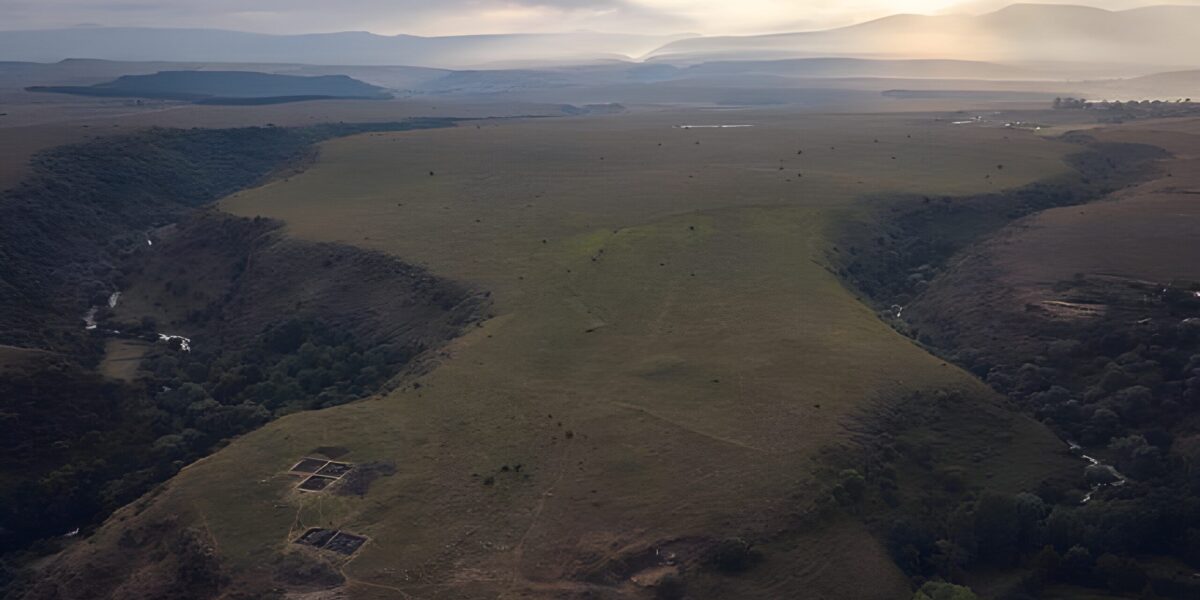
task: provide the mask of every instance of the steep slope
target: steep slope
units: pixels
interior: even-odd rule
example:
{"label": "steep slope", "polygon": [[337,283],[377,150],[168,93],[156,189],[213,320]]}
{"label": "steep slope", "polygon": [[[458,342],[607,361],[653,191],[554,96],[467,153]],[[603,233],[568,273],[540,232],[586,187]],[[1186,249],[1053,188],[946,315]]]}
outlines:
{"label": "steep slope", "polygon": [[268,176],[273,170],[304,157],[314,143],[328,137],[378,129],[387,130],[447,126],[452,122],[444,119],[419,119],[386,124],[339,124],[290,129],[271,127],[213,130],[160,130],[57,148],[35,157],[33,175],[0,195],[0,303],[0,343],[47,348],[78,343],[80,315],[115,289],[118,259],[145,245],[150,230],[176,221],[191,210]]}
{"label": "steep slope", "polygon": [[383,99],[392,97],[384,89],[356,80],[344,75],[304,76],[273,74],[245,71],[163,71],[147,75],[124,75],[113,81],[89,86],[32,86],[27,91],[52,92],[105,97],[131,97],[198,101],[210,103],[235,99],[315,98]]}
{"label": "steep slope", "polygon": [[[5,316],[0,371],[0,419],[13,434],[0,437],[0,595],[7,597],[7,584],[17,566],[54,546],[64,533],[89,529],[113,511],[236,436],[284,414],[346,403],[377,392],[402,368],[414,368],[423,353],[462,333],[486,311],[486,297],[386,255],[337,244],[303,242],[285,237],[278,222],[205,211],[201,206],[238,188],[261,181],[307,155],[316,141],[354,133],[452,125],[452,120],[419,120],[371,125],[330,124],[300,128],[154,129],[59,148],[41,155],[24,185],[1,195],[0,302]],[[125,376],[113,378],[95,363],[114,349],[124,350]]]}

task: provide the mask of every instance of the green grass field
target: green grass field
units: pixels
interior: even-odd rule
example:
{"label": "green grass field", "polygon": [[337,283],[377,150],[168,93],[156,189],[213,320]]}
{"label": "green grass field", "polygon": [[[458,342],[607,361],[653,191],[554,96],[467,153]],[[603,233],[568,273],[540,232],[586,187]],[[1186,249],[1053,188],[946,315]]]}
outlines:
{"label": "green grass field", "polygon": [[[433,357],[433,367],[391,394],[324,411],[286,416],[181,472],[145,510],[149,516],[177,513],[211,533],[221,558],[250,576],[307,526],[338,527],[372,538],[342,569],[354,597],[479,598],[554,597],[593,588],[607,594],[638,594],[635,581],[604,588],[582,581],[617,557],[670,541],[772,533],[812,501],[820,485],[813,476],[819,451],[847,438],[846,423],[905,391],[960,387],[986,398],[984,386],[886,327],[821,264],[832,224],[855,215],[857,198],[882,193],[960,194],[1013,186],[1058,174],[1071,147],[1023,132],[952,125],[919,115],[833,116],[710,111],[691,113],[651,112],[609,117],[466,123],[454,129],[356,136],[323,144],[319,161],[309,171],[227,198],[221,207],[235,214],[281,218],[292,236],[377,249],[493,294],[495,317]],[[815,597],[897,598],[909,585],[871,535],[853,522],[803,532],[769,551],[767,563],[746,577],[707,582],[692,598],[777,597],[808,591]],[[344,446],[349,462],[394,460],[399,473],[379,479],[364,498],[297,494],[285,472],[295,460],[320,446]],[[1033,463],[1058,447],[1050,434],[1030,426],[1017,454]],[[741,129],[679,129],[672,126],[693,122],[756,124]]]}

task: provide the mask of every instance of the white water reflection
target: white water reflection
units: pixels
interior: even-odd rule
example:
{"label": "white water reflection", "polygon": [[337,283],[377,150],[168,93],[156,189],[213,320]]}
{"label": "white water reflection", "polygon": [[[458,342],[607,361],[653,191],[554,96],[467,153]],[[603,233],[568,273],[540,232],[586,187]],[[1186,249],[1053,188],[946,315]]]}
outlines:
{"label": "white water reflection", "polygon": [[187,337],[176,335],[171,335],[159,333],[158,336],[159,340],[169,344],[174,340],[178,340],[180,344],[180,349],[185,352],[190,352],[191,340]]}
{"label": "white water reflection", "polygon": [[[97,329],[98,323],[96,319],[100,306],[91,306],[82,318],[85,324],[85,330],[91,331]],[[111,293],[106,303],[109,309],[115,308],[120,298],[121,292],[118,291]]]}
{"label": "white water reflection", "polygon": [[1107,472],[1112,479],[1110,482],[1100,482],[1092,484],[1090,490],[1083,498],[1079,504],[1085,504],[1089,502],[1099,490],[1105,487],[1118,487],[1124,485],[1127,481],[1126,477],[1114,468],[1113,466],[1102,463],[1097,459],[1088,455],[1082,453],[1083,449],[1080,445],[1069,440],[1068,443],[1070,450],[1085,460],[1093,467],[1097,467]]}
{"label": "white water reflection", "polygon": [[99,307],[93,306],[85,313],[83,318],[85,325],[85,330],[95,330],[97,327],[96,317]]}
{"label": "white water reflection", "polygon": [[[158,333],[156,338],[160,341],[169,344],[177,340],[181,351],[190,352],[192,340],[184,336]],[[97,315],[102,306],[92,306],[85,314],[83,318],[85,325],[85,329],[89,331],[97,330],[98,326]],[[121,291],[111,293],[107,300],[107,306],[110,310],[115,308],[119,302],[121,297]],[[120,331],[114,330],[104,330],[104,334],[113,336],[117,336],[121,335]]]}

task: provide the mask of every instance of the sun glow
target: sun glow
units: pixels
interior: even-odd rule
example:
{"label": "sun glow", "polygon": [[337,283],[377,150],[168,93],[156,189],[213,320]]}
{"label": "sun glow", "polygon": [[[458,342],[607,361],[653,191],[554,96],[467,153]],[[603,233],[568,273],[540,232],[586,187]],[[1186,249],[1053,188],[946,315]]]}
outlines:
{"label": "sun glow", "polygon": [[708,33],[758,33],[766,31],[791,31],[808,28],[815,29],[845,25],[898,13],[935,14],[945,12],[962,3],[958,0],[907,0],[896,2],[882,2],[874,0],[813,0],[802,2],[791,0],[744,0],[734,3],[721,0],[636,0],[633,5],[686,18]]}

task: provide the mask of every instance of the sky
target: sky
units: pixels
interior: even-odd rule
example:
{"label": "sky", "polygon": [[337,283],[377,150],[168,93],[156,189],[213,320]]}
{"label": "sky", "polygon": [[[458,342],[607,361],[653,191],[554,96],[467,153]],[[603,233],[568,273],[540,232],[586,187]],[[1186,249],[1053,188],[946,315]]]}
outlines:
{"label": "sky", "polygon": [[[819,29],[841,26],[898,13],[940,14],[958,12],[979,13],[1001,8],[1011,0],[504,0],[0,0],[0,29],[21,29],[95,26],[209,27],[271,33],[299,33],[341,31],[369,31],[382,34],[444,35],[525,32],[557,32],[581,30],[659,34],[692,33],[708,35],[765,33]],[[1071,3],[1118,9],[1157,4],[1200,4],[1200,0],[1081,0]]]}

